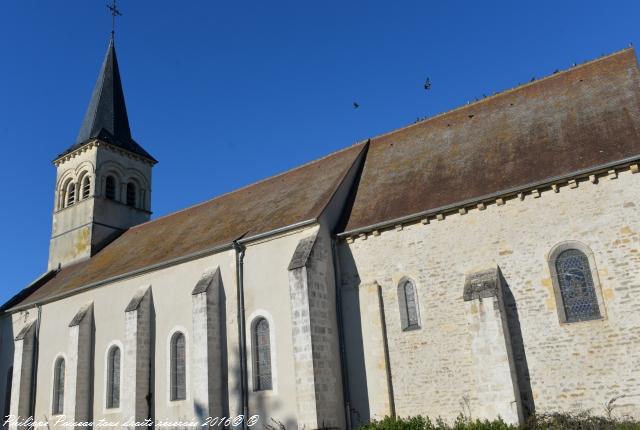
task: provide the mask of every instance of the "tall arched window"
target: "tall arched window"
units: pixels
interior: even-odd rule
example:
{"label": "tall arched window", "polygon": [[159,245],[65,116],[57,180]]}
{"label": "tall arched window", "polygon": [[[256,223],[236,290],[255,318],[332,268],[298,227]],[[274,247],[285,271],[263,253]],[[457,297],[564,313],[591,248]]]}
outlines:
{"label": "tall arched window", "polygon": [[75,203],[76,193],[76,185],[74,182],[70,182],[68,186],[67,185],[66,200],[66,206],[70,206],[74,204]]}
{"label": "tall arched window", "polygon": [[133,182],[129,182],[127,183],[126,192],[126,203],[128,206],[135,207],[136,205],[136,187],[134,183]]}
{"label": "tall arched window", "polygon": [[269,324],[266,318],[260,317],[253,323],[253,342],[254,346],[253,350],[254,360],[254,391],[272,390],[271,350],[270,339],[270,331]]}
{"label": "tall arched window", "polygon": [[116,346],[112,346],[109,350],[107,357],[107,379],[106,408],[119,408],[120,392],[120,348]]}
{"label": "tall arched window", "polygon": [[567,248],[558,253],[553,262],[557,284],[560,294],[564,311],[565,322],[574,322],[601,318],[597,295],[592,272],[587,255],[579,249],[573,248]]}
{"label": "tall arched window", "polygon": [[106,178],[105,185],[105,196],[106,198],[111,200],[115,200],[116,196],[116,181],[114,177],[110,175],[109,174]]}
{"label": "tall arched window", "polygon": [[82,181],[82,199],[85,199],[89,197],[90,193],[90,179],[89,175],[85,175],[85,176]]}
{"label": "tall arched window", "polygon": [[171,337],[170,346],[170,399],[173,401],[186,399],[186,372],[185,337],[183,333],[177,332]]}
{"label": "tall arched window", "polygon": [[65,361],[63,357],[58,357],[54,365],[54,377],[53,390],[52,413],[54,415],[59,415],[63,414],[64,404],[64,394],[65,372]]}
{"label": "tall arched window", "polygon": [[398,286],[398,300],[400,308],[401,323],[403,331],[418,329],[420,328],[420,322],[416,288],[414,283],[408,279],[403,279]]}

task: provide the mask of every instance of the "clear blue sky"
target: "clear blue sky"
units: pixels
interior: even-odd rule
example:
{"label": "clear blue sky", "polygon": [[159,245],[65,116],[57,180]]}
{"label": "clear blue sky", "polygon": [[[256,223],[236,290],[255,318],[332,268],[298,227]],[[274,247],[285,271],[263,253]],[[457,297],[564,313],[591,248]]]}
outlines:
{"label": "clear blue sky", "polygon": [[[414,122],[416,118],[433,115],[482,96],[625,47],[640,40],[640,1],[376,1],[372,0],[334,1],[225,1],[203,0],[175,1],[120,0],[123,17],[118,20],[116,43],[133,137],[161,162],[154,169],[152,206],[155,216],[166,214],[322,156],[360,140]],[[2,151],[0,225],[0,298],[3,302],[46,270],[55,175],[51,160],[75,139],[109,40],[110,20],[104,0],[3,0],[0,15],[0,140]],[[421,88],[427,76],[433,84],[429,93]],[[352,101],[362,106],[354,111]]]}

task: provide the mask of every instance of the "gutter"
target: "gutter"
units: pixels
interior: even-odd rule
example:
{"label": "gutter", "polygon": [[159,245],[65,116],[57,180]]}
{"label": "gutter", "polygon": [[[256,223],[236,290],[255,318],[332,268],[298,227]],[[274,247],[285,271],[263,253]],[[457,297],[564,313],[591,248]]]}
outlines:
{"label": "gutter", "polygon": [[239,347],[240,372],[241,394],[242,416],[243,414],[242,426],[243,430],[247,428],[247,417],[249,416],[247,372],[246,353],[246,339],[245,316],[244,293],[243,264],[246,248],[236,240],[233,245],[235,251],[236,271],[237,301],[237,317],[238,325]]}
{"label": "gutter", "polygon": [[[219,245],[159,263],[151,265],[102,280],[88,284],[70,291],[54,295],[35,302],[16,307],[8,308],[11,304],[12,299],[0,308],[0,311],[5,311],[12,313],[28,309],[49,303],[72,296],[79,293],[118,281],[137,276],[183,263],[218,253],[222,251],[230,250],[234,248],[234,243],[243,244],[311,225],[318,222],[317,218],[313,218],[269,231],[233,241],[225,244]],[[28,287],[24,289],[21,293],[39,283],[38,287],[47,282],[51,277],[46,277],[58,272],[58,270],[49,272],[34,282]],[[46,280],[42,281],[45,276]]]}
{"label": "gutter", "polygon": [[356,228],[337,234],[338,239],[377,229],[391,227],[395,225],[412,221],[416,221],[427,216],[450,211],[457,208],[471,205],[492,200],[501,197],[509,197],[528,190],[550,186],[556,183],[571,179],[586,177],[591,174],[603,173],[613,168],[624,167],[640,160],[640,155],[624,158],[624,159],[587,168],[575,171],[569,174],[550,177],[537,182],[532,182],[521,186],[513,187],[496,192],[468,199],[405,216],[372,224],[365,226]]}
{"label": "gutter", "polygon": [[41,321],[41,306],[37,306],[37,317],[36,324],[35,341],[32,361],[33,360],[31,380],[31,389],[30,412],[30,416],[35,418],[36,401],[37,383],[37,371],[38,367],[39,347],[39,336]]}

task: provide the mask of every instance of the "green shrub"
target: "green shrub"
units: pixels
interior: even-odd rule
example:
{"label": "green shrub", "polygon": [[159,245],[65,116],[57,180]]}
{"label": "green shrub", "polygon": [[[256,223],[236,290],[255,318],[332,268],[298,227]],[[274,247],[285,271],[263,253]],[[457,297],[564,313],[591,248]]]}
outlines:
{"label": "green shrub", "polygon": [[429,418],[420,416],[406,417],[386,417],[381,420],[376,420],[360,426],[358,430],[640,430],[640,422],[593,416],[587,413],[571,414],[549,414],[532,416],[523,426],[510,425],[499,419],[491,421],[473,420],[460,415],[453,424],[448,424],[441,419],[433,421]]}
{"label": "green shrub", "polygon": [[532,416],[527,422],[523,429],[530,430],[640,430],[640,422],[637,421],[625,420],[595,416],[586,413],[570,414],[565,413],[563,414],[548,414]]}

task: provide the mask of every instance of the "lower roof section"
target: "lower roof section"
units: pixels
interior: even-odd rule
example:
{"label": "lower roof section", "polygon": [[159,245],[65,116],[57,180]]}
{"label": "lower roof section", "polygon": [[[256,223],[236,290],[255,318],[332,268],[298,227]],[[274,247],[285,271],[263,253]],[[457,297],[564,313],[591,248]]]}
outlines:
{"label": "lower roof section", "polygon": [[131,228],[90,259],[63,268],[36,289],[17,296],[19,300],[10,301],[12,309],[21,308],[70,294],[87,286],[127,274],[209,251],[213,252],[241,238],[249,238],[318,219],[357,160],[366,144],[358,144],[297,168],[191,207]]}

